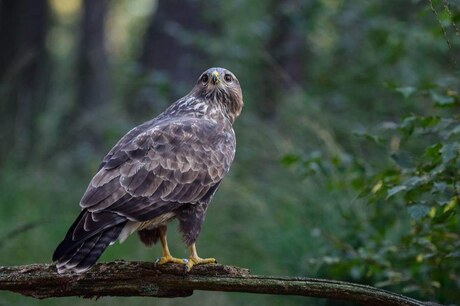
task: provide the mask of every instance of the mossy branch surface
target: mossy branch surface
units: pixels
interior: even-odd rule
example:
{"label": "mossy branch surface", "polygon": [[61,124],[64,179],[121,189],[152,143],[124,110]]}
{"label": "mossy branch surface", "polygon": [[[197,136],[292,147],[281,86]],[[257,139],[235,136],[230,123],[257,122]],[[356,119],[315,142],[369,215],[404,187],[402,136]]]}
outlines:
{"label": "mossy branch surface", "polygon": [[157,267],[154,263],[116,261],[108,263],[99,263],[85,273],[79,275],[75,274],[58,274],[53,264],[35,264],[20,266],[0,267],[0,290],[12,291],[28,296],[41,299],[46,298],[72,296],[78,296],[86,298],[96,298],[106,296],[184,297],[192,295],[194,290],[238,292],[283,295],[293,295],[332,299],[345,300],[365,305],[434,305],[370,286],[331,280],[297,277],[279,277],[251,275],[248,269],[217,264],[196,266],[190,272],[186,273],[181,265],[169,264]]}

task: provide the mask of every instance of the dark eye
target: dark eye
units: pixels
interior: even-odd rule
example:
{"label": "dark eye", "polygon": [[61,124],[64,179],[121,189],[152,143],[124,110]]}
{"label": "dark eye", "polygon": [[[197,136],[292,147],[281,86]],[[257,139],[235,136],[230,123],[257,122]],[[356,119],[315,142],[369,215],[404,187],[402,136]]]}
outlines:
{"label": "dark eye", "polygon": [[205,74],[201,77],[201,81],[204,83],[207,83],[209,79],[208,75],[206,74]]}
{"label": "dark eye", "polygon": [[229,74],[225,74],[224,78],[226,82],[232,82],[233,81],[233,77]]}

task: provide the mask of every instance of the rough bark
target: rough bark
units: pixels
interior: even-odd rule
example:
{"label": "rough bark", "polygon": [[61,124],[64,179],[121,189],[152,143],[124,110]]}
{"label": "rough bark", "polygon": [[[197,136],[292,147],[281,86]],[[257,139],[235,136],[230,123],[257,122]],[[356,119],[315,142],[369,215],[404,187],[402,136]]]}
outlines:
{"label": "rough bark", "polygon": [[138,296],[161,297],[184,297],[192,295],[194,290],[241,292],[286,295],[294,295],[344,300],[366,305],[406,305],[415,306],[436,304],[424,303],[408,297],[364,285],[330,280],[295,277],[279,277],[251,275],[247,269],[216,264],[210,265],[196,266],[190,273],[185,273],[181,265],[168,265],[157,267],[152,263],[116,261],[115,262],[98,264],[86,273],[80,275],[72,274],[58,274],[53,264],[38,264],[10,267],[0,267],[0,290],[6,290],[41,299],[53,297],[78,296],[89,298],[95,298],[103,296]]}

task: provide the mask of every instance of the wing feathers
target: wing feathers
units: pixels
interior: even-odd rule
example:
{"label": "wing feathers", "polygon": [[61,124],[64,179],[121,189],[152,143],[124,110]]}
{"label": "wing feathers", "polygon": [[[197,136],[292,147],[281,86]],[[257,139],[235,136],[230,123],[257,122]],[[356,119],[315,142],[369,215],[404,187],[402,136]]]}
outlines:
{"label": "wing feathers", "polygon": [[152,196],[156,193],[158,188],[162,183],[162,179],[151,172],[150,172],[142,183],[134,189],[127,191],[134,197],[139,196],[143,197]]}
{"label": "wing feathers", "polygon": [[126,221],[127,219],[113,212],[109,211],[92,212],[86,211],[81,217],[79,221],[70,235],[69,241],[77,242],[78,241],[84,240],[93,235],[97,232],[109,227]]}
{"label": "wing feathers", "polygon": [[142,168],[142,169],[138,171],[135,175],[129,176],[122,176],[120,180],[120,184],[124,187],[125,191],[129,191],[137,189],[141,184],[145,183],[146,180],[149,175],[149,173],[146,169]]}
{"label": "wing feathers", "polygon": [[196,171],[190,170],[185,172],[179,171],[175,171],[174,174],[174,180],[181,184],[189,184],[193,182],[198,177],[199,173],[198,171]]}
{"label": "wing feathers", "polygon": [[129,156],[127,155],[125,151],[120,151],[115,154],[116,155],[111,156],[109,160],[108,161],[104,163],[103,168],[106,169],[112,169],[121,165],[128,160]]}
{"label": "wing feathers", "polygon": [[[145,209],[154,209],[156,200],[176,201],[182,203],[194,203],[199,201],[201,196],[209,190],[210,186],[219,182],[228,170],[227,159],[233,159],[234,149],[234,143],[227,148],[221,144],[227,142],[207,143],[205,139],[197,138],[199,134],[199,124],[195,122],[192,129],[196,135],[185,131],[190,130],[187,124],[173,124],[155,128],[146,131],[133,138],[131,142],[127,143],[118,151],[113,152],[100,171],[96,174],[81,201],[81,206],[96,211],[107,209],[124,215],[128,205],[136,205],[131,201],[117,202],[128,194],[133,198],[140,197],[151,197],[150,207],[141,206]],[[206,123],[204,130],[209,131],[209,123]],[[223,147],[225,152],[217,151]],[[187,137],[189,144],[182,138]],[[196,139],[190,139],[195,135]]]}
{"label": "wing feathers", "polygon": [[106,246],[114,240],[120,224],[125,224],[128,220],[145,222],[162,214],[173,212],[182,205],[199,203],[207,194],[219,183],[227,171],[234,154],[234,133],[225,133],[217,123],[195,118],[191,118],[172,123],[166,121],[160,125],[153,121],[133,130],[114,147],[104,159],[98,172],[93,178],[80,202],[83,211],[69,231],[66,237],[56,250],[55,257],[60,260],[61,269],[84,269],[98,258]]}
{"label": "wing feathers", "polygon": [[104,185],[98,187],[94,187],[90,184],[86,192],[81,200],[80,204],[83,208],[92,206],[97,204],[112,194],[120,188],[119,179],[116,177]]}
{"label": "wing feathers", "polygon": [[123,188],[119,188],[117,191],[111,194],[101,201],[95,205],[91,206],[89,209],[92,211],[100,211],[105,209],[109,207],[125,196],[126,194],[125,190]]}
{"label": "wing feathers", "polygon": [[83,272],[94,264],[107,246],[118,238],[122,230],[128,222],[140,222],[147,224],[154,219],[161,223],[176,217],[182,206],[208,203],[229,168],[234,156],[235,142],[233,130],[227,123],[195,117],[174,117],[160,116],[133,129],[121,139],[103,160],[98,171],[91,181],[79,204],[83,210],[55,251],[52,259],[58,261],[57,265],[59,272],[68,271]]}
{"label": "wing feathers", "polygon": [[145,164],[131,161],[126,163],[120,167],[120,173],[122,176],[126,176],[130,177],[136,175],[141,168],[142,170],[145,166]]}
{"label": "wing feathers", "polygon": [[111,170],[101,169],[93,178],[91,181],[91,186],[96,187],[98,187],[106,184],[111,181],[116,177],[119,176],[119,172],[114,170]]}

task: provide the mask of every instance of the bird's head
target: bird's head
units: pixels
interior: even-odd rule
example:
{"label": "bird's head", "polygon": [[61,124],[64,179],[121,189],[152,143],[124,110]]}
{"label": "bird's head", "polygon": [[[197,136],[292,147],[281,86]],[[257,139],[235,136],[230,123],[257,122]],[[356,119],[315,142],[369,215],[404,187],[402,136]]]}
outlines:
{"label": "bird's head", "polygon": [[232,72],[223,68],[215,67],[207,70],[201,74],[192,92],[200,97],[205,99],[208,103],[215,103],[220,105],[229,116],[232,123],[240,115],[243,105],[243,100],[242,91],[238,80]]}

